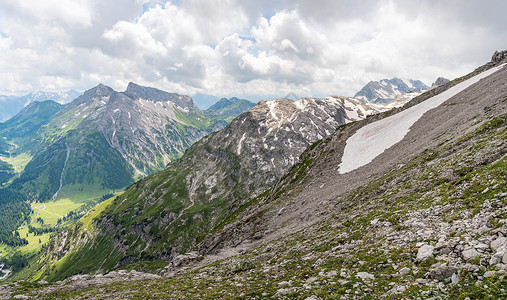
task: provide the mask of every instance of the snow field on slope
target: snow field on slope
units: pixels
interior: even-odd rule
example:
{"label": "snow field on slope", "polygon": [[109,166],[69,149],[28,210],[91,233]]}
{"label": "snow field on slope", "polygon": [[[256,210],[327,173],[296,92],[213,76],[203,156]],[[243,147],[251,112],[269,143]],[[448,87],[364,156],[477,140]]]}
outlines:
{"label": "snow field on slope", "polygon": [[492,74],[506,65],[503,65],[490,69],[452,87],[447,90],[424,101],[412,107],[402,111],[394,115],[369,124],[361,128],[355,133],[347,139],[341,163],[337,171],[342,174],[352,171],[371,162],[375,158],[389,148],[402,140],[409,131],[412,125],[424,115],[429,110],[437,107],[449,99],[478,81]]}

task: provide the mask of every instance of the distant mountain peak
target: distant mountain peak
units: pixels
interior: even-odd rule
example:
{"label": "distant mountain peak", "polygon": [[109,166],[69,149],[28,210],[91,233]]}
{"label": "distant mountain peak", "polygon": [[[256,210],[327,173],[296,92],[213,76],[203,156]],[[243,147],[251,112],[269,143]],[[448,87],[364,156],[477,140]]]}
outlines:
{"label": "distant mountain peak", "polygon": [[297,101],[301,98],[293,92],[289,92],[284,98],[294,100],[292,101]]}
{"label": "distant mountain peak", "polygon": [[169,101],[181,108],[186,109],[190,111],[194,111],[198,112],[199,110],[195,105],[191,97],[185,95],[181,95],[176,93],[171,93],[152,87],[147,87],[143,86],[130,82],[127,87],[126,91],[122,93],[133,99],[142,99],[149,100],[157,102],[165,102]]}
{"label": "distant mountain peak", "polygon": [[422,82],[418,80],[394,78],[390,79],[383,79],[379,81],[371,81],[362,88],[354,97],[364,101],[378,103],[385,103],[389,102],[398,96],[404,94],[412,92],[416,92],[422,90],[430,88]]}
{"label": "distant mountain peak", "polygon": [[95,87],[88,90],[84,92],[84,96],[86,97],[105,96],[109,96],[113,93],[115,92],[112,88],[101,83]]}
{"label": "distant mountain peak", "polygon": [[209,111],[213,111],[223,109],[230,106],[237,104],[241,102],[247,102],[249,106],[253,107],[255,104],[245,99],[241,99],[236,97],[226,98],[224,97],[214,104],[207,109]]}
{"label": "distant mountain peak", "polygon": [[450,80],[446,78],[442,77],[438,77],[435,82],[431,85],[431,87],[435,87],[448,83]]}

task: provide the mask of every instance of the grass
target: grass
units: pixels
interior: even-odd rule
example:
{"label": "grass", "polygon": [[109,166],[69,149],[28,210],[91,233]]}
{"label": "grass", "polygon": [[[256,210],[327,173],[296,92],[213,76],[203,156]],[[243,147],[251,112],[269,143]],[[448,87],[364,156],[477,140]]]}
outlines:
{"label": "grass", "polygon": [[40,235],[34,235],[34,233],[28,233],[28,225],[23,225],[18,231],[20,234],[20,236],[28,240],[28,245],[27,245],[17,248],[17,250],[24,254],[29,253],[34,253],[40,251],[43,246],[44,245],[49,241],[51,234],[52,233],[47,233]]}
{"label": "grass", "polygon": [[117,196],[115,196],[108,199],[97,205],[84,216],[80,219],[80,221],[85,229],[91,229],[92,221],[97,217],[98,217],[101,212],[109,205],[110,205]]}
{"label": "grass", "polygon": [[79,209],[85,202],[79,202],[66,198],[64,199],[60,199],[53,202],[36,203],[32,203],[31,206],[34,213],[34,217],[36,218],[40,216],[44,220],[44,224],[52,225],[57,224],[57,221],[71,211]]}

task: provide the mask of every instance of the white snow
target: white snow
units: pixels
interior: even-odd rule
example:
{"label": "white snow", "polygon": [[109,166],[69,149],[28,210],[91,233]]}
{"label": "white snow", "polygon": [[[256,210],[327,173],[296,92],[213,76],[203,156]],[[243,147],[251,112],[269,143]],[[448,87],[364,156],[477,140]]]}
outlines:
{"label": "white snow", "polygon": [[410,88],[414,88],[414,87],[410,81],[406,79],[400,79]]}
{"label": "white snow", "polygon": [[240,155],[241,153],[242,146],[242,142],[244,141],[246,135],[246,131],[245,134],[244,132],[238,144],[237,149],[237,154]]}
{"label": "white snow", "polygon": [[423,102],[394,115],[372,123],[361,128],[347,140],[341,162],[338,170],[341,175],[356,169],[369,163],[375,158],[389,148],[402,140],[409,131],[412,125],[424,115],[428,111],[439,106],[447,100],[480,80],[490,75],[506,65],[505,64],[498,67],[490,69],[456,85],[453,87]]}
{"label": "white snow", "polygon": [[305,106],[304,100],[306,99],[302,98],[296,101],[294,101],[294,104],[299,110],[304,111],[306,104]]}

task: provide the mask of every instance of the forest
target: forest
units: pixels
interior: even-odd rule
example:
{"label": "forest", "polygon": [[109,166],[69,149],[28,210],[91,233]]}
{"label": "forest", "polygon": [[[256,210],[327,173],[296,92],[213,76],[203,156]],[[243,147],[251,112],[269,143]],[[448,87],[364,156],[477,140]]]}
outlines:
{"label": "forest", "polygon": [[25,245],[28,243],[26,239],[20,237],[18,232],[16,230],[25,221],[29,222],[30,220],[31,209],[30,204],[24,201],[19,193],[8,189],[0,189],[0,242],[10,246],[18,246]]}

